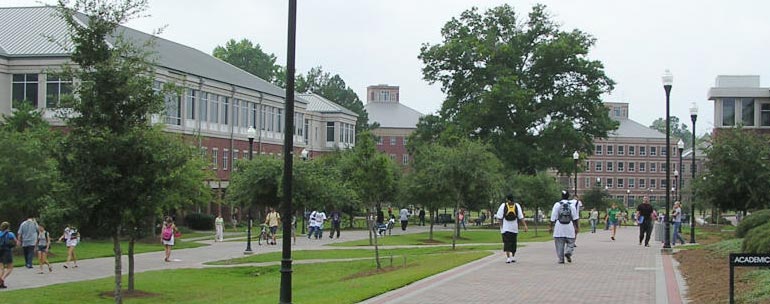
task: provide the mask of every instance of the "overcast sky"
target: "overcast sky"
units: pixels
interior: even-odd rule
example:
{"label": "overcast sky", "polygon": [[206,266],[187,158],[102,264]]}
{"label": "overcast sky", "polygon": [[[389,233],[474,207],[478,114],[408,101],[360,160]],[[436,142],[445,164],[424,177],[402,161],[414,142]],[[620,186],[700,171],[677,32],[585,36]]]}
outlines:
{"label": "overcast sky", "polygon": [[[484,10],[507,2],[523,15],[527,14],[535,2],[545,4],[555,20],[566,30],[579,29],[594,36],[598,41],[588,56],[603,62],[607,73],[617,84],[612,94],[604,97],[604,101],[630,103],[630,118],[645,125],[665,116],[665,97],[660,77],[666,68],[675,76],[671,97],[671,114],[690,125],[689,109],[691,102],[696,102],[700,110],[697,131],[699,135],[713,127],[713,103],[705,99],[708,89],[714,86],[716,75],[760,75],[762,87],[770,87],[770,61],[767,55],[770,48],[770,1],[660,1],[656,0],[638,1],[594,0],[590,1],[398,0],[299,0],[298,6],[296,69],[301,74],[316,66],[322,66],[325,71],[340,75],[365,103],[366,86],[376,84],[400,85],[401,102],[423,113],[433,113],[439,109],[444,97],[439,84],[430,85],[422,79],[422,62],[417,59],[421,44],[441,42],[440,29],[449,19],[474,6]],[[261,45],[264,51],[276,54],[279,64],[286,65],[287,1],[269,0],[151,0],[147,17],[131,21],[128,26],[147,32],[165,26],[162,37],[210,53],[231,38],[238,40],[245,38]],[[55,4],[54,0],[0,0],[0,6],[28,6],[42,3]]]}

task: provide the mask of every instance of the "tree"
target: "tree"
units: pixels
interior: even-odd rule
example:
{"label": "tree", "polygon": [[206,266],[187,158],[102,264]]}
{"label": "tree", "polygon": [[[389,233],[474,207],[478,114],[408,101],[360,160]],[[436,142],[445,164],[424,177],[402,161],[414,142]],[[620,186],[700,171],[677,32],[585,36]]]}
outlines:
{"label": "tree", "polygon": [[311,92],[317,94],[342,106],[354,112],[358,115],[356,126],[356,133],[369,129],[368,120],[368,113],[365,111],[363,103],[353,89],[346,85],[345,81],[338,74],[332,75],[328,72],[324,72],[320,66],[312,68],[304,75],[301,74],[297,76],[296,85],[296,91],[301,92]]}
{"label": "tree", "polygon": [[[675,116],[671,116],[669,120],[670,124],[671,136],[674,138],[682,139],[685,144],[685,149],[693,147],[692,138],[692,132],[688,130],[688,126],[684,123],[680,124],[679,122],[679,118]],[[650,128],[658,131],[664,134],[666,133],[666,121],[662,118],[658,118],[649,126]]]}
{"label": "tree", "polygon": [[739,127],[734,129],[721,129],[714,139],[713,145],[705,150],[708,156],[705,165],[707,172],[704,179],[696,184],[697,197],[720,210],[736,210],[743,211],[770,208],[770,191],[770,166],[767,162],[770,158],[770,138]]}
{"label": "tree", "polygon": [[[63,185],[60,181],[57,165],[52,153],[60,140],[58,133],[52,132],[48,124],[30,103],[24,102],[19,104],[11,116],[4,115],[0,121],[0,155],[4,155],[0,159],[0,188],[0,209],[6,219],[10,219],[11,225],[19,225],[17,221],[42,211],[52,210],[51,206],[57,201]],[[43,211],[40,219],[50,226],[56,217]]]}
{"label": "tree", "polygon": [[[543,172],[536,175],[517,174],[507,179],[506,189],[509,189],[523,208],[530,207],[534,207],[536,214],[532,217],[536,219],[536,224],[539,222],[538,215],[539,210],[547,217],[553,202],[560,200],[560,185],[555,181],[553,177],[548,174]],[[535,232],[537,236],[538,229],[538,225],[535,225]],[[499,204],[490,207],[496,208]],[[491,209],[493,213],[497,209]],[[504,197],[501,192],[500,198]]]}
{"label": "tree", "polygon": [[280,73],[279,72],[280,66],[276,64],[277,57],[273,53],[268,54],[264,52],[259,44],[254,44],[247,39],[243,39],[237,42],[235,39],[231,39],[222,46],[217,46],[213,51],[213,56],[233,65],[268,82],[274,82],[279,80]]}
{"label": "tree", "polygon": [[64,180],[69,183],[69,197],[82,225],[95,236],[109,236],[113,240],[115,263],[115,302],[121,303],[122,266],[120,236],[167,204],[163,199],[171,196],[174,190],[167,190],[162,186],[178,184],[181,180],[202,185],[203,180],[186,179],[179,175],[189,171],[188,155],[162,133],[162,128],[150,125],[150,116],[163,110],[163,95],[153,89],[154,67],[149,59],[152,41],[127,41],[118,30],[119,25],[140,15],[147,7],[147,0],[126,0],[121,2],[81,0],[72,1],[60,0],[58,4],[59,14],[66,22],[73,48],[71,60],[78,67],[62,66],[64,76],[79,80],[72,93],[75,97],[63,104],[77,114],[65,118],[69,130],[57,155]]}
{"label": "tree", "polygon": [[618,123],[609,118],[607,108],[601,103],[601,95],[613,89],[614,82],[605,75],[601,62],[589,59],[586,55],[596,40],[580,30],[564,31],[551,19],[542,5],[534,6],[527,19],[520,18],[509,5],[502,5],[480,14],[476,8],[463,12],[459,18],[452,18],[442,29],[443,42],[435,45],[423,44],[419,57],[424,63],[423,78],[431,83],[441,82],[443,92],[448,95],[439,112],[441,120],[453,123],[464,137],[481,138],[493,146],[497,155],[509,169],[531,174],[539,170],[554,167],[561,171],[565,169],[558,166],[561,159],[568,158],[574,150],[592,152],[594,138],[605,138],[608,132],[617,128]]}

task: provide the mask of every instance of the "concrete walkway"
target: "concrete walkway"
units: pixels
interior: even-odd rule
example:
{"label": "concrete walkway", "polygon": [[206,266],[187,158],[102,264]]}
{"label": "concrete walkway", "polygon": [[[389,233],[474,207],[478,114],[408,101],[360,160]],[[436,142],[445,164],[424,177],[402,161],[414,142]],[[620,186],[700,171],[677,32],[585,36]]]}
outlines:
{"label": "concrete walkway", "polygon": [[[661,244],[651,242],[651,247],[638,246],[638,227],[622,227],[618,232],[616,241],[610,241],[608,231],[599,230],[596,234],[582,233],[578,238],[576,251],[571,264],[558,265],[553,242],[545,242],[521,244],[516,256],[517,263],[505,264],[504,253],[497,251],[487,257],[430,277],[371,299],[364,303],[451,303],[459,300],[468,303],[554,303],[563,302],[563,296],[558,290],[566,290],[571,303],[599,303],[604,302],[633,303],[686,303],[682,296],[685,289],[676,269],[676,263],[670,255],[661,254]],[[8,291],[76,281],[89,280],[114,276],[114,258],[100,258],[80,261],[78,268],[64,269],[61,264],[54,264],[54,273],[37,274],[37,269],[15,268],[7,283]],[[163,262],[163,251],[136,255],[137,272],[168,269],[209,267],[202,263],[244,256],[245,242],[228,242],[214,243],[210,246],[172,251],[172,263]],[[330,249],[322,244],[368,238],[367,231],[344,231],[341,239],[310,240],[299,236],[292,250]],[[280,241],[278,246],[258,245],[254,240],[251,246],[255,254],[282,250]],[[407,233],[415,233],[425,231],[427,227],[410,226]],[[123,270],[127,272],[127,258],[124,257]],[[394,229],[393,234],[401,234],[400,229]],[[438,226],[437,230],[452,229]]]}

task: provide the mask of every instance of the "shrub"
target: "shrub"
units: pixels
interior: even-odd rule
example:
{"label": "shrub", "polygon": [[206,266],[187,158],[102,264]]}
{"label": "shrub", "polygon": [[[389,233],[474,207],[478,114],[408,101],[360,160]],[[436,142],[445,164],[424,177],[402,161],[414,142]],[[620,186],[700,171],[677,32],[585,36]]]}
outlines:
{"label": "shrub", "polygon": [[744,253],[765,253],[770,252],[770,223],[766,223],[749,230],[746,234],[743,244],[742,248]]}
{"label": "shrub", "polygon": [[185,216],[185,222],[190,229],[199,230],[212,230],[214,227],[214,221],[215,219],[213,215],[211,215],[200,213],[190,213]]}
{"label": "shrub", "polygon": [[737,227],[736,232],[736,237],[740,238],[744,238],[748,232],[754,228],[766,223],[770,222],[770,209],[766,209],[755,212],[741,220]]}

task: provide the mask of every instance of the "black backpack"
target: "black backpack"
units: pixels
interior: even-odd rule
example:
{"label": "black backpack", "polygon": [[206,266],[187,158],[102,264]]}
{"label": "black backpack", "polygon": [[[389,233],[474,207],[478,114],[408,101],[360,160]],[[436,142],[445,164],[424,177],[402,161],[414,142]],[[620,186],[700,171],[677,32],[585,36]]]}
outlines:
{"label": "black backpack", "polygon": [[10,238],[10,232],[6,231],[1,237],[0,235],[0,249],[10,249],[16,246],[15,242]]}
{"label": "black backpack", "polygon": [[517,211],[516,204],[510,204],[506,202],[505,204],[506,208],[506,213],[505,211],[504,219],[509,221],[513,221],[517,219]]}
{"label": "black backpack", "polygon": [[558,215],[558,219],[559,223],[564,224],[568,224],[572,222],[572,212],[570,207],[570,203],[567,201],[562,201],[561,203],[561,207],[559,210]]}

